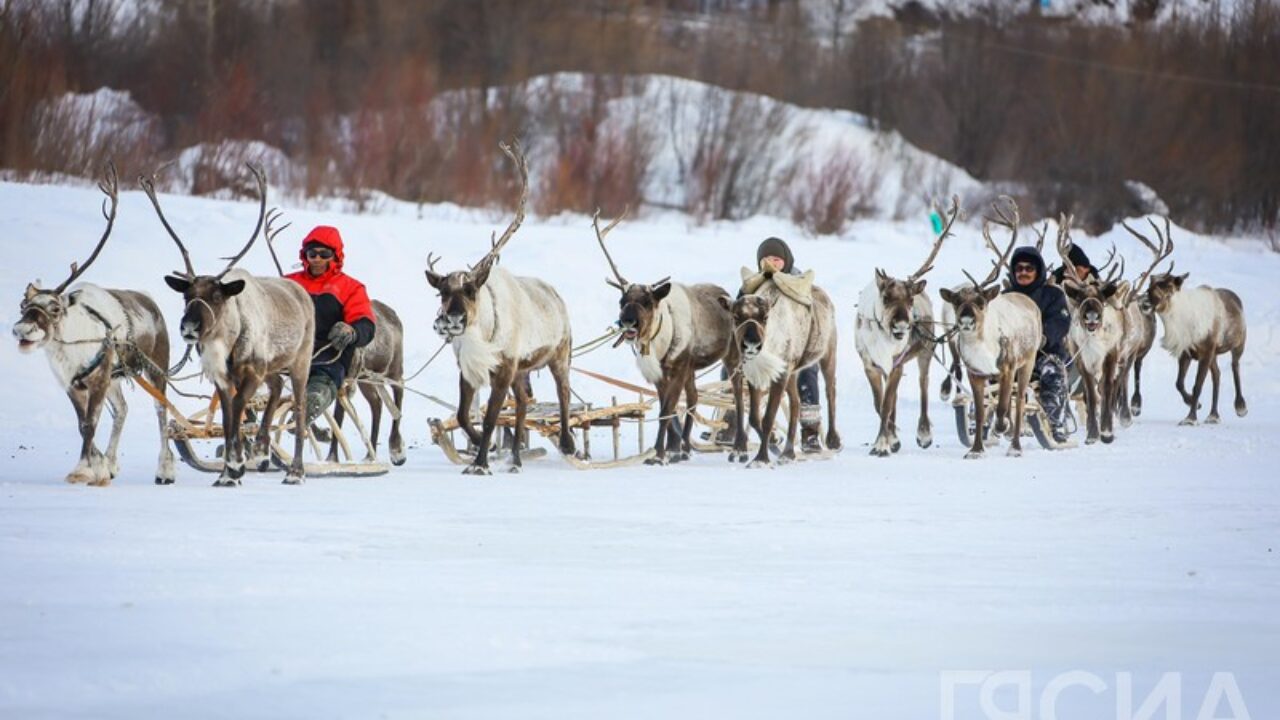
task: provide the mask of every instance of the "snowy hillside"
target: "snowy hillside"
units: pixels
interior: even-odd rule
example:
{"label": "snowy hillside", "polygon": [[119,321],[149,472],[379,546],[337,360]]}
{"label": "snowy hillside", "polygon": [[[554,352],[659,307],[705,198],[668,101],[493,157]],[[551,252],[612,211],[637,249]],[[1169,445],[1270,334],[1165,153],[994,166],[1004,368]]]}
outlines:
{"label": "snowy hillside", "polygon": [[[1197,282],[1233,287],[1244,300],[1250,337],[1242,371],[1251,414],[1214,426],[1176,427],[1185,412],[1173,390],[1174,362],[1157,347],[1144,370],[1145,412],[1113,445],[964,461],[948,408],[931,398],[935,446],[921,451],[905,432],[902,453],[888,460],[867,457],[877,424],[853,342],[854,300],[877,266],[899,275],[915,269],[928,249],[928,223],[857,222],[843,239],[804,240],[788,222],[769,218],[694,228],[682,215],[650,214],[621,224],[610,237],[615,259],[630,278],[717,282],[731,289],[763,237],[783,236],[835,300],[839,324],[839,427],[847,449],[833,460],[752,472],[708,454],[672,468],[577,472],[555,459],[529,461],[522,476],[464,477],[429,444],[426,420],[445,411],[412,394],[405,409],[409,464],[380,479],[313,479],[298,488],[281,486],[278,475],[250,476],[239,490],[214,490],[210,478],[181,465],[175,487],[152,485],[157,432],[149,401],[132,388],[119,477],[105,490],[63,484],[79,450],[74,415],[40,355],[21,355],[12,340],[0,344],[7,390],[0,418],[0,718],[194,718],[939,717],[944,671],[1029,671],[1033,704],[1059,673],[1076,670],[1102,677],[1104,690],[1069,689],[1057,699],[1058,718],[1112,717],[1126,674],[1136,707],[1168,672],[1181,672],[1181,717],[1195,717],[1216,672],[1230,672],[1251,718],[1280,717],[1280,620],[1280,498],[1274,478],[1280,422],[1280,256],[1175,230],[1177,264]],[[443,269],[476,261],[507,217],[453,207],[388,205],[379,216],[300,210],[286,204],[285,256],[316,223],[337,224],[347,240],[348,271],[405,318],[410,372],[440,346],[430,327],[437,303],[422,275],[428,250],[444,255]],[[0,290],[11,305],[0,321],[6,338],[27,282],[58,283],[72,260],[83,260],[102,229],[96,190],[0,183]],[[502,258],[504,268],[551,281],[569,305],[576,343],[599,336],[616,316],[617,297],[586,217],[528,218]],[[175,347],[180,302],[161,277],[182,262],[140,191],[123,192],[115,235],[85,280],[147,291],[165,311]],[[199,271],[215,270],[251,231],[256,205],[176,196],[162,198]],[[928,287],[953,284],[989,263],[972,223],[944,246]],[[628,351],[601,349],[574,364],[643,385]],[[453,401],[457,371],[446,353],[410,385]],[[1122,232],[1080,242],[1098,258],[1114,240],[1133,270],[1146,254]],[[901,426],[914,428],[920,398],[912,366],[899,398]],[[983,718],[976,686],[957,691],[954,718]],[[575,390],[597,404],[622,391],[575,375]],[[269,254],[259,245],[241,264],[257,273],[273,273]],[[1019,701],[1007,686],[995,699],[1006,710]],[[536,395],[552,396],[546,374],[534,380]]]}

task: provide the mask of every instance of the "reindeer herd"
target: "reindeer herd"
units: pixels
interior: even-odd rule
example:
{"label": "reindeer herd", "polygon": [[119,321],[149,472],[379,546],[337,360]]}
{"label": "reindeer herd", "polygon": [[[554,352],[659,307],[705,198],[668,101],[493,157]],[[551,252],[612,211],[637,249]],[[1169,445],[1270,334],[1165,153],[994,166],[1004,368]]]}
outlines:
{"label": "reindeer herd", "polygon": [[[754,468],[797,459],[795,440],[799,422],[798,371],[816,364],[823,376],[828,415],[824,445],[828,454],[842,448],[836,421],[837,326],[832,294],[815,284],[812,271],[800,277],[743,267],[737,296],[714,284],[682,284],[666,278],[647,284],[626,281],[604,242],[626,213],[601,228],[599,211],[592,221],[595,238],[614,276],[605,281],[620,292],[615,348],[627,344],[641,373],[656,389],[659,428],[649,464],[688,460],[692,447],[690,410],[698,404],[697,373],[723,363],[734,400],[729,460]],[[974,398],[986,397],[988,382],[997,387],[993,431],[1009,437],[1009,455],[1020,455],[1024,405],[1043,338],[1040,309],[1025,295],[1003,292],[999,280],[1017,243],[1020,220],[1014,201],[1002,196],[983,219],[982,236],[994,259],[986,277],[941,290],[942,314],[937,318],[925,281],[960,214],[958,197],[942,215],[944,225],[918,269],[901,280],[878,268],[858,297],[854,339],[880,423],[869,453],[882,458],[898,452],[897,396],[904,369],[913,360],[918,370],[921,406],[915,441],[923,449],[934,442],[928,407],[929,364],[950,351],[944,397],[966,378]],[[1237,415],[1246,415],[1239,365],[1247,334],[1240,297],[1226,289],[1183,287],[1188,275],[1156,270],[1174,251],[1169,222],[1150,224],[1156,239],[1123,225],[1153,256],[1150,265],[1131,283],[1114,251],[1095,277],[1080,279],[1071,269],[1071,217],[1059,218],[1056,248],[1067,270],[1061,283],[1070,307],[1069,349],[1085,407],[1085,443],[1114,441],[1116,415],[1125,427],[1141,412],[1141,366],[1154,343],[1157,315],[1165,328],[1161,344],[1178,361],[1177,389],[1189,411],[1182,424],[1195,424],[1206,375],[1213,379],[1208,423],[1219,422],[1219,355],[1230,353]],[[151,177],[138,178],[161,224],[180,252],[185,268],[163,278],[182,298],[180,337],[199,353],[202,372],[213,383],[222,412],[223,466],[215,485],[239,485],[246,469],[267,470],[271,419],[288,378],[296,420],[306,416],[305,388],[314,350],[314,311],[307,291],[283,277],[258,277],[235,267],[261,235],[274,238],[266,202],[267,181],[260,168],[250,166],[259,199],[259,217],[248,241],[218,274],[197,275],[185,246],[162,211]],[[433,331],[453,349],[459,373],[458,424],[477,449],[466,474],[490,474],[490,448],[508,395],[514,396],[517,429],[522,427],[529,402],[528,373],[546,367],[554,378],[560,415],[559,452],[575,454],[570,418],[571,327],[566,304],[554,287],[539,278],[518,276],[498,266],[501,252],[522,225],[528,193],[528,170],[519,146],[500,145],[519,174],[521,188],[514,219],[481,259],[467,269],[440,275],[430,254],[424,274],[441,299]],[[27,285],[13,332],[22,351],[43,349],[78,418],[82,447],[68,482],[107,486],[118,471],[117,448],[127,409],[121,383],[143,377],[163,394],[171,373],[168,329],[157,305],[146,294],[83,283],[68,289],[96,260],[113,230],[118,204],[118,180],[112,167],[100,183],[106,228],[88,259],[52,290]],[[396,381],[403,378],[403,326],[392,308],[378,301],[376,341],[357,354],[356,365],[375,369]],[[374,411],[374,447],[383,399],[392,408],[391,452],[395,465],[405,461],[398,421],[404,386],[394,381],[394,397],[361,388]],[[155,483],[174,483],[174,460],[165,435],[167,402],[155,402],[162,440]],[[262,422],[251,440],[241,431],[247,404],[264,384],[269,394]],[[305,428],[294,427],[294,450],[284,483],[302,483]],[[111,407],[114,422],[105,455],[93,440],[104,403]],[[789,413],[784,447],[771,446],[773,426],[785,394]],[[486,387],[490,388],[479,431],[470,423],[473,400]],[[965,457],[982,457],[990,438],[978,430]],[[511,470],[520,469],[523,432],[516,431]],[[986,404],[976,402],[975,427],[986,428]],[[994,226],[1009,232],[1003,247],[990,237]],[[1184,382],[1193,360],[1198,366],[1190,392]],[[749,447],[748,424],[757,434],[754,458]],[[1047,222],[1034,246],[1045,246]]]}

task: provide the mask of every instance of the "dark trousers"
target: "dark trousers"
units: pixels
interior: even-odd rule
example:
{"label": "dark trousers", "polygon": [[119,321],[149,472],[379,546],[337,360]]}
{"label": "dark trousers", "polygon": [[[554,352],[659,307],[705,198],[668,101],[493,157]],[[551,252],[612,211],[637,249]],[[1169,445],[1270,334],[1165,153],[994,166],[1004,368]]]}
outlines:
{"label": "dark trousers", "polygon": [[1052,425],[1058,425],[1064,422],[1067,403],[1067,375],[1065,358],[1055,354],[1042,353],[1037,356],[1034,374],[1039,380],[1039,399]]}

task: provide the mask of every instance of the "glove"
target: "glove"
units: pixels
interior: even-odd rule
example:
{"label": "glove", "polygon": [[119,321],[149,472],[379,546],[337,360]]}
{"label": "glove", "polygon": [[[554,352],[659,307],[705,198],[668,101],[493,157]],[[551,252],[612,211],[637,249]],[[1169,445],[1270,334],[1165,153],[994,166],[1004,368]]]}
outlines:
{"label": "glove", "polygon": [[333,326],[328,335],[328,340],[332,348],[336,351],[340,353],[357,339],[357,334],[355,330],[351,325],[340,321]]}

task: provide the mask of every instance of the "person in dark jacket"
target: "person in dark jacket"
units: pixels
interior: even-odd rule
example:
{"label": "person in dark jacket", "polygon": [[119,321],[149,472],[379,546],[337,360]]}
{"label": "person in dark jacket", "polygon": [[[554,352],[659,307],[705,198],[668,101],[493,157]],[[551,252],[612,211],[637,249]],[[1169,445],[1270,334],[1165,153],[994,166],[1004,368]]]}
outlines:
{"label": "person in dark jacket", "polygon": [[[800,371],[797,376],[798,389],[801,401],[800,421],[801,425],[801,452],[820,452],[822,448],[820,439],[821,435],[821,413],[819,387],[819,367],[815,364]],[[757,268],[763,272],[783,272],[797,277],[803,274],[794,264],[794,255],[786,242],[776,237],[770,237],[760,243],[757,249]],[[721,374],[727,378],[727,371]],[[733,440],[726,436],[728,443]]]}
{"label": "person in dark jacket", "polygon": [[1027,246],[1014,249],[1010,263],[1008,293],[1020,293],[1030,298],[1040,308],[1043,329],[1044,341],[1036,360],[1035,376],[1039,378],[1039,400],[1049,419],[1051,432],[1056,443],[1066,442],[1065,422],[1066,400],[1066,365],[1068,358],[1066,339],[1070,324],[1070,314],[1065,293],[1059,288],[1046,282],[1046,268],[1043,258],[1035,248]]}
{"label": "person in dark jacket", "polygon": [[298,283],[310,294],[315,308],[316,320],[314,345],[315,349],[307,385],[307,426],[334,402],[350,368],[355,349],[369,344],[374,339],[375,327],[373,310],[364,285],[343,272],[344,246],[339,230],[330,226],[317,226],[304,238],[300,254],[304,269],[285,276]]}
{"label": "person in dark jacket", "polygon": [[[1080,282],[1084,282],[1090,278],[1098,279],[1098,270],[1091,263],[1090,259],[1080,246],[1072,244],[1069,253],[1068,258],[1073,268],[1075,276]],[[1052,274],[1058,286],[1062,286],[1066,270],[1066,265],[1055,268]]]}

